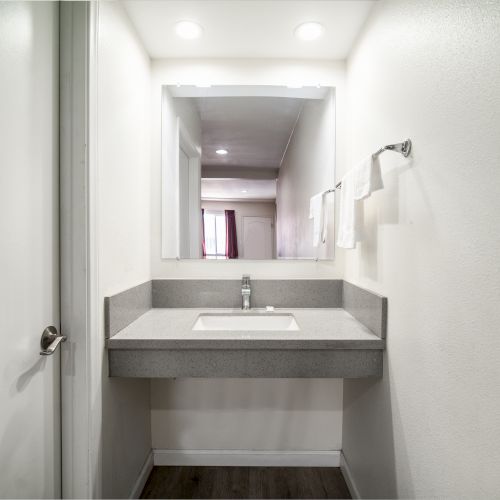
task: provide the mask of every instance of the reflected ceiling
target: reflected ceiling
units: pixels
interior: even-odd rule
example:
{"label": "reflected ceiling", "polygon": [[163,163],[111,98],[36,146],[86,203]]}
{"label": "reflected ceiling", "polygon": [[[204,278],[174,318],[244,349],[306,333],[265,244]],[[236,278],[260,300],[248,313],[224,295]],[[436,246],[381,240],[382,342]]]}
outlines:
{"label": "reflected ceiling", "polygon": [[[209,97],[195,99],[200,115],[202,127],[202,165],[206,166],[221,165],[228,165],[240,167],[279,168],[291,135],[303,104],[303,99],[276,97]],[[221,156],[215,152],[220,149],[228,150],[228,154]]]}

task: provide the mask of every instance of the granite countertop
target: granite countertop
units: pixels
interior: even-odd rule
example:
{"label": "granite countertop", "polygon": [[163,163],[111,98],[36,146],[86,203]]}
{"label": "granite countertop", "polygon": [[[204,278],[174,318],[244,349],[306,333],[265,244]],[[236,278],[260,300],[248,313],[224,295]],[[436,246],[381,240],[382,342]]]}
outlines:
{"label": "granite countertop", "polygon": [[[241,313],[241,309],[195,308],[152,308],[106,341],[107,349],[135,350],[204,349],[331,349],[376,349],[381,350],[385,348],[385,341],[374,334],[342,308],[303,309],[293,308],[274,309],[276,313],[292,313],[300,327],[299,331],[193,331],[192,328],[199,314],[208,313]],[[269,313],[262,309],[252,309],[251,313]]]}

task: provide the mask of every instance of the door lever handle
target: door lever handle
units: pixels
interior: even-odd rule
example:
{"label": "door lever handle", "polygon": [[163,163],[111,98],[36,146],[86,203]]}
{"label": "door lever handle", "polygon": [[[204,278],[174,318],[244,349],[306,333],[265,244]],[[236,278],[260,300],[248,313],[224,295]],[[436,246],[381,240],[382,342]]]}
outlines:
{"label": "door lever handle", "polygon": [[50,326],[45,328],[42,334],[40,345],[41,348],[40,355],[48,356],[53,354],[61,342],[67,341],[67,337],[63,335],[59,335],[57,330],[55,326]]}

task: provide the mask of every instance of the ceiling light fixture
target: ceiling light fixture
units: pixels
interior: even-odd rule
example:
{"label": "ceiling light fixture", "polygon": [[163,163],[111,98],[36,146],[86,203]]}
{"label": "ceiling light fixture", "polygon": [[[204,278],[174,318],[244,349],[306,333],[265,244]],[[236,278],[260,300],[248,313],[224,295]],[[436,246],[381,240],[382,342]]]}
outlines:
{"label": "ceiling light fixture", "polygon": [[200,38],[203,32],[203,27],[195,22],[191,21],[180,21],[175,24],[175,31],[178,36],[183,39],[190,40]]}
{"label": "ceiling light fixture", "polygon": [[216,149],[216,154],[221,155],[227,155],[228,153],[229,152],[225,149],[218,149],[217,151]]}
{"label": "ceiling light fixture", "polygon": [[294,33],[295,37],[301,40],[306,41],[311,41],[315,40],[319,38],[323,35],[324,29],[320,23],[316,22],[308,22],[301,24],[295,28]]}
{"label": "ceiling light fixture", "polygon": [[241,193],[246,193],[249,191],[245,190],[241,190]]}

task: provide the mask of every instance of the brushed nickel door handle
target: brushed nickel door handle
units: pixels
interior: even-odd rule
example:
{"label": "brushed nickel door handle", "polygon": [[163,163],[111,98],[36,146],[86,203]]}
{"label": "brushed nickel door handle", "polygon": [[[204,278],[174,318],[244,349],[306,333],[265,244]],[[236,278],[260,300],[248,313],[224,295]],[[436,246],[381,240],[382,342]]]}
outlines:
{"label": "brushed nickel door handle", "polygon": [[57,330],[55,326],[50,326],[45,328],[42,334],[40,344],[41,349],[40,354],[45,356],[52,355],[55,351],[61,342],[66,341],[67,337],[63,335],[59,335]]}

